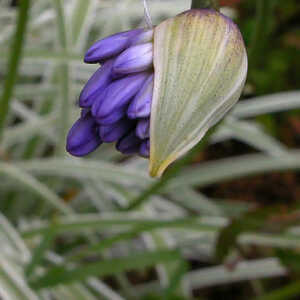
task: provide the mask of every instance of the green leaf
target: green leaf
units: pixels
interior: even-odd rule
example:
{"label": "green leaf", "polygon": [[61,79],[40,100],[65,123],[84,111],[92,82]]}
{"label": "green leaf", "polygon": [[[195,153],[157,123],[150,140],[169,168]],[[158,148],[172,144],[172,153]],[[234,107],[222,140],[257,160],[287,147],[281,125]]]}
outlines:
{"label": "green leaf", "polygon": [[164,250],[166,251],[146,252],[139,254],[134,254],[128,257],[111,259],[89,264],[79,267],[72,268],[65,266],[54,267],[48,270],[45,275],[38,278],[31,282],[31,286],[37,289],[54,286],[61,284],[80,280],[84,280],[91,276],[104,276],[121,273],[126,270],[135,269],[139,269],[159,263],[163,262],[172,261],[180,259],[180,255],[178,251],[174,251]]}
{"label": "green leaf", "polygon": [[[176,267],[170,279],[170,282],[167,288],[164,292],[165,298],[166,299],[170,300],[175,299],[176,294],[178,294],[179,288],[181,284],[181,281],[188,269],[188,265],[186,261],[182,260],[180,260],[180,261],[176,263]],[[180,298],[177,299],[184,299],[179,296],[178,297]]]}
{"label": "green leaf", "polygon": [[[45,63],[54,62],[64,62],[69,61],[80,62],[82,61],[82,57],[76,53],[68,52],[64,50],[58,51],[51,51],[44,49],[30,49],[26,48],[28,49],[24,49],[24,63],[26,63],[28,58],[30,61],[31,65],[32,63],[33,58],[35,61],[41,61]],[[7,56],[9,52],[7,49],[0,48],[0,60],[1,60]]]}
{"label": "green leaf", "polygon": [[60,93],[60,100],[58,104],[59,109],[58,109],[60,117],[59,118],[58,133],[59,131],[59,142],[57,146],[57,154],[63,157],[66,153],[66,139],[69,128],[70,112],[70,96],[69,92],[70,82],[69,75],[70,71],[67,63],[58,66],[59,75]]}
{"label": "green leaf", "polygon": [[[278,217],[278,215],[282,215],[282,206],[274,206],[267,208],[260,208],[253,212],[249,212],[234,220],[227,226],[220,231],[216,247],[216,257],[221,261],[228,255],[230,251],[233,247],[237,246],[237,238],[243,233],[250,232],[254,232],[259,236],[259,231],[264,230],[265,232],[269,232],[270,237],[276,237],[276,232],[283,232],[289,226],[293,224],[288,222],[273,221],[272,217]],[[294,238],[285,232],[278,237],[286,237],[287,241]],[[290,211],[299,209],[298,205],[293,205],[295,206],[289,208]],[[271,234],[273,231],[273,235]]]}
{"label": "green leaf", "polygon": [[98,215],[82,215],[74,217],[57,218],[53,224],[47,225],[43,224],[40,226],[34,226],[34,228],[23,231],[23,236],[30,237],[39,234],[45,234],[50,231],[53,230],[57,232],[74,231],[82,231],[87,229],[92,230],[90,229],[98,230],[106,228],[117,227],[125,229],[128,227],[135,226],[135,228],[125,233],[121,233],[120,236],[116,235],[112,240],[118,241],[124,239],[121,237],[131,237],[138,233],[152,229],[171,228],[187,228],[197,230],[217,231],[220,227],[201,222],[201,219],[192,217],[188,218],[183,218],[171,220],[165,220],[141,217],[132,217],[123,213],[120,217],[102,217]]}
{"label": "green leaf", "polygon": [[30,278],[34,270],[41,261],[43,258],[46,251],[51,247],[53,240],[55,237],[54,231],[49,231],[48,233],[43,236],[41,241],[40,243],[34,250],[31,261],[30,262],[25,269],[25,274],[27,278]]}
{"label": "green leaf", "polygon": [[289,269],[295,272],[300,273],[300,254],[290,250],[284,249],[276,249],[275,251],[276,255],[279,259],[281,263],[287,267]]}
{"label": "green leaf", "polygon": [[18,260],[21,262],[25,262],[29,259],[31,254],[30,253],[24,242],[21,237],[17,231],[9,222],[5,216],[0,213],[0,239],[1,245],[5,245],[5,250],[2,250],[3,253],[8,254],[8,256],[12,256],[13,258]]}
{"label": "green leaf", "polygon": [[91,14],[89,14],[89,10],[95,1],[91,0],[86,0],[84,1],[80,0],[76,0],[75,3],[70,22],[71,29],[72,35],[72,45],[76,46],[78,43],[82,34],[87,34],[86,30],[89,26],[90,22],[89,18],[91,18]]}
{"label": "green leaf", "polygon": [[175,202],[176,204],[189,210],[192,212],[196,212],[202,215],[215,215],[215,216],[223,214],[222,208],[219,204],[196,191],[191,188],[187,187],[182,187],[182,188],[170,190],[169,194],[172,198],[172,202]]}
{"label": "green leaf", "polygon": [[16,30],[13,43],[10,52],[8,68],[2,96],[0,98],[1,102],[0,119],[0,137],[1,139],[3,129],[7,114],[9,110],[9,105],[12,98],[15,84],[17,79],[18,69],[20,64],[23,47],[26,32],[30,6],[30,0],[23,0],[20,4]]}
{"label": "green leaf", "polygon": [[51,292],[56,296],[55,299],[72,300],[97,300],[97,299],[84,285],[77,283],[74,284],[60,285],[54,288],[53,288]]}
{"label": "green leaf", "polygon": [[61,199],[47,187],[47,186],[40,182],[28,173],[19,168],[16,167],[10,164],[4,163],[0,163],[0,172],[12,179],[17,181],[20,184],[32,191],[43,199],[44,199],[53,207],[64,214],[68,214],[72,213],[72,209],[65,204],[62,199]]}
{"label": "green leaf", "polygon": [[295,281],[288,285],[287,285],[284,287],[273,291],[268,294],[264,295],[261,297],[254,299],[257,300],[281,300],[298,299],[298,298],[300,294],[300,281]]}
{"label": "green leaf", "polygon": [[279,156],[283,154],[287,151],[287,148],[273,137],[267,133],[261,128],[257,124],[244,121],[239,121],[232,118],[227,118],[224,124],[225,129],[229,130],[232,134],[232,138],[234,138],[243,142],[248,145],[252,146],[257,149],[267,153],[274,156]]}
{"label": "green leaf", "polygon": [[43,175],[51,175],[85,179],[90,178],[94,180],[98,178],[112,182],[125,183],[129,183],[141,186],[144,186],[148,183],[153,182],[148,176],[148,175],[138,171],[118,165],[110,163],[88,159],[81,160],[77,159],[73,159],[50,159],[32,160],[29,162],[20,162],[18,165],[28,172]]}
{"label": "green leaf", "polygon": [[7,149],[14,144],[19,143],[25,142],[31,138],[36,135],[45,135],[49,138],[51,142],[55,142],[56,139],[52,138],[50,132],[46,135],[45,132],[49,131],[49,126],[54,126],[56,119],[57,121],[57,116],[50,115],[50,116],[33,121],[27,121],[9,128],[5,130],[2,143],[3,148]]}
{"label": "green leaf", "polygon": [[[58,146],[56,150],[58,155],[62,156],[66,153],[65,146],[68,129],[69,125],[70,109],[70,98],[69,91],[70,85],[69,70],[69,66],[67,62],[63,62],[58,67],[58,74],[60,89],[60,99],[58,102],[58,110],[60,115],[59,120],[59,141]],[[54,0],[54,6],[56,11],[57,21],[57,31],[58,39],[60,44],[60,48],[67,51],[68,47],[68,40],[66,24],[65,17],[64,5],[64,1],[60,0]]]}
{"label": "green leaf", "polygon": [[204,149],[210,137],[216,129],[217,126],[213,126],[198,144],[197,146],[190,150],[188,154],[183,158],[174,163],[171,167],[166,173],[166,174],[157,181],[156,181],[136,197],[132,200],[128,207],[123,210],[131,210],[135,209],[140,206],[144,203],[149,199],[151,195],[157,194],[161,192],[173,178],[177,178],[179,175],[181,170],[184,166],[192,161],[194,157],[199,154],[200,151]]}
{"label": "green leaf", "polygon": [[213,287],[217,285],[229,285],[238,282],[250,280],[254,280],[266,278],[272,278],[279,277],[287,275],[287,271],[279,262],[277,258],[270,258],[245,260],[237,264],[233,270],[229,270],[228,266],[221,265],[201,268],[201,269],[192,271],[186,274],[184,281],[188,283],[191,289],[201,289],[206,288]]}
{"label": "green leaf", "polygon": [[1,299],[18,300],[37,300],[39,299],[33,290],[26,283],[21,271],[18,266],[0,252],[0,295]]}
{"label": "green leaf", "polygon": [[254,212],[247,213],[239,218],[234,220],[227,226],[220,231],[216,247],[216,256],[221,262],[226,257],[233,248],[237,246],[237,239],[241,234],[246,232],[257,231],[263,228],[265,219],[269,212],[262,209],[263,210],[258,210]]}
{"label": "green leaf", "polygon": [[56,13],[56,17],[57,33],[59,42],[62,49],[67,49],[67,39],[66,28],[65,19],[64,6],[64,2],[60,0],[54,0],[53,2]]}
{"label": "green leaf", "polygon": [[221,159],[215,161],[202,163],[186,169],[177,176],[166,186],[164,190],[171,190],[174,188],[179,188],[190,185],[193,186],[201,187],[216,183],[252,175],[275,171],[298,170],[300,169],[300,151],[291,151],[291,150],[277,157],[270,157],[269,155],[261,154],[251,154]]}
{"label": "green leaf", "polygon": [[280,112],[288,110],[300,108],[300,91],[290,91],[288,92],[284,92],[263,96],[257,97],[237,103],[235,107],[232,112],[232,115],[241,118],[246,118],[253,117],[259,115],[271,113]]}

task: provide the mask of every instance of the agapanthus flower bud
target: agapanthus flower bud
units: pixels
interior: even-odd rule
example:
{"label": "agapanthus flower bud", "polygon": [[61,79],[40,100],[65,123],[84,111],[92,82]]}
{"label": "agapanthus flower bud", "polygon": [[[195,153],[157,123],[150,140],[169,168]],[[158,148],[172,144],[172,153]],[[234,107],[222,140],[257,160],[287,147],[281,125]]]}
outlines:
{"label": "agapanthus flower bud", "polygon": [[136,135],[134,131],[132,131],[132,132],[127,135],[126,135],[118,141],[116,148],[122,153],[128,155],[136,154],[139,153],[140,147],[140,146],[142,142]]}
{"label": "agapanthus flower bud", "polygon": [[83,156],[93,151],[102,144],[102,140],[100,138],[98,134],[98,127],[96,122],[93,117],[89,114],[86,115],[77,120],[70,130],[67,139],[67,151],[71,154],[75,156]]}
{"label": "agapanthus flower bud", "polygon": [[247,71],[247,56],[242,37],[236,25],[228,18],[214,10],[204,9],[192,9],[165,21],[152,29],[138,29],[119,33],[96,42],[86,53],[85,63],[102,63],[101,68],[91,77],[80,95],[79,103],[83,110],[81,117],[70,130],[67,142],[67,151],[77,156],[83,156],[94,150],[103,142],[116,142],[116,149],[125,154],[138,154],[143,157],[150,157],[150,175],[159,177],[169,164],[185,153],[201,140],[208,129],[221,119],[236,102],[240,96],[245,82]]}
{"label": "agapanthus flower bud", "polygon": [[142,88],[131,102],[128,108],[127,114],[129,118],[134,119],[150,117],[151,110],[151,106],[153,94],[153,81],[154,77],[152,74],[145,82]]}
{"label": "agapanthus flower bud", "polygon": [[139,153],[141,156],[146,158],[149,157],[150,153],[150,139],[146,139],[148,140],[143,141],[141,145],[140,146]]}
{"label": "agapanthus flower bud", "polygon": [[[152,29],[146,30],[148,29],[140,29],[138,34],[137,34],[132,33],[132,35],[130,39],[130,46],[134,46],[136,45],[149,43],[153,41],[153,36],[154,32]],[[132,30],[131,32],[133,32]]]}
{"label": "agapanthus flower bud", "polygon": [[118,110],[126,106],[127,107],[130,101],[138,92],[149,75],[146,71],[142,73],[140,73],[133,75],[129,75],[112,83],[107,89],[101,104],[95,116],[99,119],[104,118]]}
{"label": "agapanthus flower bud", "polygon": [[93,101],[93,95],[98,94],[99,94],[100,91],[105,89],[112,80],[113,60],[109,60],[103,64],[103,66],[96,71],[89,80],[83,89],[80,95],[79,99],[79,103],[80,107],[89,107],[92,105]]}
{"label": "agapanthus flower bud", "polygon": [[[71,154],[77,156],[84,156],[95,150],[100,144],[104,142],[108,143],[117,142],[116,146],[119,151],[125,154],[139,154],[142,142],[149,138],[150,110],[152,97],[153,83],[153,29],[137,29],[116,34],[99,41],[94,44],[87,52],[85,58],[85,62],[90,63],[101,63],[101,67],[94,73],[81,92],[79,99],[79,105],[82,109],[81,117],[73,126],[70,131],[67,140],[67,151]],[[149,156],[149,146],[142,154],[143,157]],[[132,106],[132,113],[128,116],[128,109],[132,102],[136,103]],[[136,134],[136,128],[138,123],[140,123],[139,128],[140,138]],[[148,123],[143,126],[141,121]]]}
{"label": "agapanthus flower bud", "polygon": [[142,41],[141,34],[144,36],[142,29],[135,29],[137,30],[132,30],[115,34],[113,35],[98,41],[88,50],[85,56],[84,61],[87,63],[97,63],[105,60],[118,54],[124,50],[129,46],[133,44],[137,44],[141,39]]}
{"label": "agapanthus flower bud", "polygon": [[148,118],[143,119],[139,120],[136,127],[136,132],[135,130],[137,137],[138,137],[143,140],[149,138],[150,136],[150,119]]}
{"label": "agapanthus flower bud", "polygon": [[113,66],[113,71],[117,74],[126,74],[140,72],[144,71],[150,68],[153,64],[153,47],[152,43],[143,44],[134,46],[129,48],[122,53],[116,60]]}
{"label": "agapanthus flower bud", "polygon": [[99,125],[106,126],[114,124],[126,116],[126,107],[123,107],[115,111],[111,114],[105,117],[100,118],[96,118],[96,121]]}
{"label": "agapanthus flower bud", "polygon": [[129,133],[134,127],[136,122],[129,120],[125,117],[119,121],[110,125],[104,126],[100,126],[99,131],[100,137],[103,142],[108,143],[116,142],[117,141],[125,135]]}

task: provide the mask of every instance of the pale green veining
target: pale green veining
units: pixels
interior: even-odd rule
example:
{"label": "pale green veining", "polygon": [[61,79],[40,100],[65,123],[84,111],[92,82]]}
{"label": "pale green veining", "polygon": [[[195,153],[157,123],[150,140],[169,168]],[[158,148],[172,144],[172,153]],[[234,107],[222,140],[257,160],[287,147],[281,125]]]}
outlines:
{"label": "pale green veining", "polygon": [[174,18],[166,20],[155,29],[154,46],[154,57],[155,79],[151,121],[151,139],[150,172],[151,176],[160,176],[167,166],[198,143],[209,128],[222,118],[225,113],[234,105],[240,96],[245,81],[247,70],[247,55],[241,35],[235,24],[223,15],[211,10],[192,10]]}

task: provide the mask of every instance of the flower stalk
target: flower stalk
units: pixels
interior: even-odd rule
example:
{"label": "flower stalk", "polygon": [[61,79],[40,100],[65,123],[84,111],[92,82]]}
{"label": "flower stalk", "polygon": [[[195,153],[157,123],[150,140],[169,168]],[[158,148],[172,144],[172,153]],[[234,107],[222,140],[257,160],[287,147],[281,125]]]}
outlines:
{"label": "flower stalk", "polygon": [[216,10],[219,10],[219,5],[218,0],[192,0],[191,8],[194,9],[212,8]]}
{"label": "flower stalk", "polygon": [[198,145],[191,150],[187,155],[176,162],[170,168],[165,174],[165,175],[155,182],[142,192],[142,193],[132,200],[128,207],[124,207],[123,211],[129,211],[137,209],[141,206],[148,201],[151,195],[160,193],[163,189],[183,168],[189,164],[204,150],[208,143],[210,138],[216,131],[220,124],[218,124],[212,127],[198,144]]}

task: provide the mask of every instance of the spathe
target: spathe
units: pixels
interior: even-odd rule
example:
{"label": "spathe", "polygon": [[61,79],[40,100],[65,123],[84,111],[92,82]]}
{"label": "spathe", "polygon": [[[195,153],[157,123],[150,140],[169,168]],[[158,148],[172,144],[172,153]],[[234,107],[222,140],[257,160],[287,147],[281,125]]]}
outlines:
{"label": "spathe", "polygon": [[150,175],[158,178],[170,164],[188,151],[200,141],[210,127],[220,120],[224,115],[239,99],[246,79],[247,71],[247,55],[241,34],[237,26],[228,18],[213,10],[203,9],[192,9],[162,23],[155,28],[154,35],[154,87],[151,112],[150,147]]}

